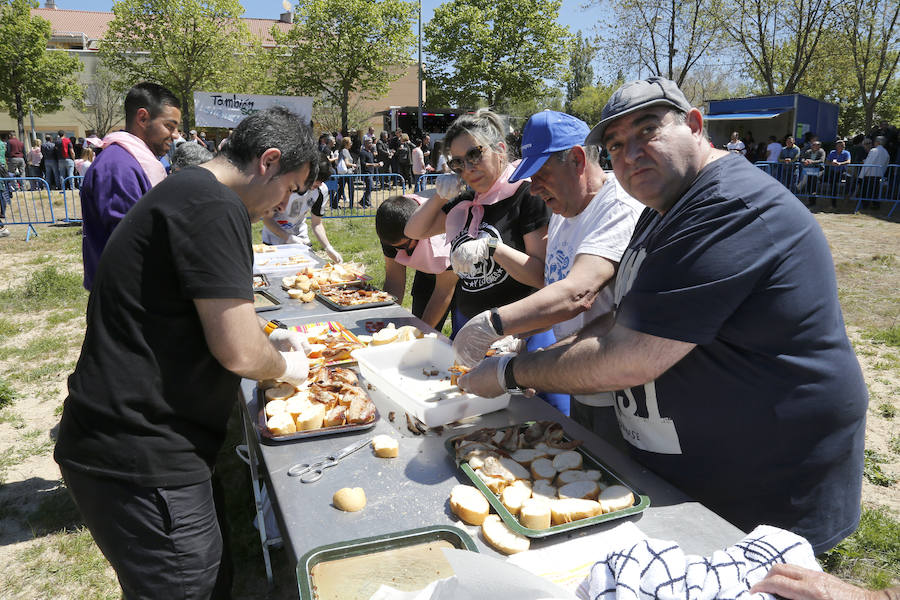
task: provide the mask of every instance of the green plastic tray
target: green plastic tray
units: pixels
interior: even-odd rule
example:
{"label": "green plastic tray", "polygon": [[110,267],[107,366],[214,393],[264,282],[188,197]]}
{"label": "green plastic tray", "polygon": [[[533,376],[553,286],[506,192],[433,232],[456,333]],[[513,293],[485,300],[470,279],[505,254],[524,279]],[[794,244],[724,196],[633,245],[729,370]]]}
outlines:
{"label": "green plastic tray", "polygon": [[[510,529],[529,538],[541,538],[572,530],[629,516],[640,513],[650,506],[650,497],[640,492],[635,486],[626,482],[614,471],[581,446],[574,449],[583,455],[584,469],[599,469],[604,475],[604,481],[613,484],[619,484],[631,490],[637,500],[635,504],[629,508],[550,527],[546,529],[533,529],[522,526],[503,504],[498,496],[491,491],[465,461],[457,461],[454,443],[469,434],[465,434],[445,440],[445,448],[459,467],[486,498],[497,513]],[[503,432],[511,427],[522,429],[530,426],[533,422],[526,423],[495,429]],[[571,441],[571,437],[564,435],[564,440]]]}
{"label": "green plastic tray", "polygon": [[366,538],[345,541],[318,547],[308,552],[298,561],[297,573],[299,592],[301,600],[316,600],[311,571],[317,564],[329,561],[375,553],[435,541],[447,541],[458,549],[479,552],[473,540],[465,531],[453,526],[436,525]]}

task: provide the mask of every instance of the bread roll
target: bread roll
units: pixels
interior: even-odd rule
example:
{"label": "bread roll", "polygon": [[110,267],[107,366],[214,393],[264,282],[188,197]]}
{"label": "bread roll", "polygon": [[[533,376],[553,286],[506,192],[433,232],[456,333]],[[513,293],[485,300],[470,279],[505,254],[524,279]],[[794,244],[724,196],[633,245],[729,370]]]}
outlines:
{"label": "bread roll", "polygon": [[287,276],[282,278],[282,283],[283,287],[289,289],[293,287],[295,283],[297,278],[294,276]]}
{"label": "bread roll", "polygon": [[458,517],[466,523],[472,525],[481,525],[490,512],[490,507],[489,503],[482,493],[476,488],[472,486],[462,485],[455,485],[451,492],[450,499],[450,507],[452,512]]}
{"label": "bread roll", "polygon": [[267,403],[265,407],[265,413],[268,419],[280,413],[287,413],[287,402],[284,400],[278,399],[280,400],[273,400]]}
{"label": "bread roll", "polygon": [[360,487],[354,488],[340,488],[333,496],[333,503],[335,507],[341,510],[349,512],[355,512],[363,509],[366,504],[366,498],[364,489]]}
{"label": "bread roll", "polygon": [[598,498],[603,510],[603,514],[627,508],[633,505],[635,501],[633,493],[626,487],[619,485],[612,485],[605,489],[600,493]]}
{"label": "bread roll", "polygon": [[315,297],[315,292],[311,291],[301,294],[299,297],[300,300],[305,303],[308,303],[313,301]]}
{"label": "bread roll", "polygon": [[551,516],[551,524],[555,525],[567,523],[602,514],[602,509],[599,502],[591,500],[575,498],[553,500],[550,504]]}
{"label": "bread roll", "polygon": [[401,326],[397,331],[397,341],[412,341],[423,337],[423,333],[416,327],[411,325]]}
{"label": "bread roll", "polygon": [[509,482],[519,479],[529,479],[529,471],[510,458],[489,456],[484,459],[484,463],[482,469],[485,474],[496,477],[500,477]]}
{"label": "bread roll", "polygon": [[318,429],[323,426],[325,415],[327,410],[324,404],[312,402],[308,408],[295,417],[295,422],[297,431],[304,431]]}
{"label": "bread roll", "polygon": [[481,469],[484,465],[484,460],[488,457],[500,458],[498,454],[492,451],[478,448],[466,454],[465,459],[472,469]]}
{"label": "bread roll", "polygon": [[566,450],[549,446],[544,442],[540,442],[534,445],[534,449],[544,453],[549,456],[555,456],[564,452],[566,452]]}
{"label": "bread roll", "polygon": [[562,499],[569,498],[578,498],[596,500],[600,491],[596,481],[584,480],[582,481],[576,481],[559,487],[558,492],[558,497]]}
{"label": "bread roll", "polygon": [[574,469],[581,469],[583,462],[583,457],[581,453],[573,450],[569,450],[555,456],[552,462],[554,468],[559,472]]}
{"label": "bread roll", "polygon": [[399,452],[399,442],[395,439],[388,435],[378,435],[373,438],[371,442],[375,455],[380,458],[394,458],[398,456]]}
{"label": "bread roll", "polygon": [[534,459],[546,457],[547,455],[538,450],[527,448],[521,448],[511,453],[510,457],[517,462],[527,468],[529,468]]}
{"label": "bread roll", "polygon": [[521,507],[519,515],[519,521],[522,526],[527,528],[539,530],[551,527],[551,515],[550,502],[539,498],[532,498],[524,501]]}
{"label": "bread roll", "polygon": [[285,412],[281,412],[269,418],[266,424],[270,432],[276,436],[288,435],[296,432],[295,422],[289,413]]}
{"label": "bread roll", "polygon": [[548,501],[557,499],[557,488],[549,483],[547,480],[538,480],[534,482],[532,489],[532,497]]}
{"label": "bread roll", "polygon": [[282,382],[273,387],[270,388],[265,391],[265,397],[267,402],[273,400],[285,400],[296,393],[296,388],[291,383]]}
{"label": "bread roll", "polygon": [[531,490],[521,486],[510,485],[505,488],[501,494],[500,498],[502,503],[510,513],[517,516],[524,501],[531,497]]}
{"label": "bread roll", "polygon": [[475,472],[488,488],[488,489],[499,496],[503,490],[511,483],[501,477],[496,477],[485,474],[482,469],[480,469],[475,471]]}
{"label": "bread roll", "polygon": [[557,469],[553,466],[553,462],[547,458],[539,458],[534,460],[531,464],[530,472],[535,480],[543,480],[552,481],[555,477],[557,473]]}
{"label": "bread roll", "polygon": [[303,391],[292,396],[285,401],[285,405],[286,411],[292,415],[295,419],[302,412],[310,407],[311,403],[308,391]]}
{"label": "bread roll", "polygon": [[391,343],[397,340],[398,336],[398,331],[391,322],[388,326],[374,333],[372,337],[372,345],[375,346]]}
{"label": "bread roll", "polygon": [[292,288],[287,290],[287,295],[288,293],[289,298],[299,300],[305,295],[305,292],[297,288]]}
{"label": "bread roll", "polygon": [[528,490],[530,495],[533,485],[531,479],[519,479],[510,484],[510,487],[520,487]]}
{"label": "bread roll", "polygon": [[488,515],[482,524],[482,534],[487,542],[497,550],[505,554],[512,554],[528,550],[530,547],[530,539],[509,529],[499,516],[495,515]]}

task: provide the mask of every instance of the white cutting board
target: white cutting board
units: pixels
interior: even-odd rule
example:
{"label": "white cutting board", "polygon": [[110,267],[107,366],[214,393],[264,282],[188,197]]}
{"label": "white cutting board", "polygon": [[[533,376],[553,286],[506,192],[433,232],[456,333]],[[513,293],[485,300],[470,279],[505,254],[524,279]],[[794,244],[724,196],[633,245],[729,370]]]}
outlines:
{"label": "white cutting board", "polygon": [[443,425],[464,418],[488,413],[506,408],[510,400],[508,393],[495,398],[485,398],[462,392],[450,384],[450,368],[454,362],[452,347],[444,338],[432,337],[406,342],[398,342],[354,350],[352,354],[357,360],[362,375],[400,406],[423,422],[429,428]]}

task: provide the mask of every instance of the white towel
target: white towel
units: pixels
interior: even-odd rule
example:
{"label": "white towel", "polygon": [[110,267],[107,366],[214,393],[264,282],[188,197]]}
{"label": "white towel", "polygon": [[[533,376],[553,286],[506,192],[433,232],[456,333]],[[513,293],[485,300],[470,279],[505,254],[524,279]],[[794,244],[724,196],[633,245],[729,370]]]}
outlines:
{"label": "white towel", "polygon": [[769,526],[759,526],[734,546],[716,552],[708,558],[685,554],[676,542],[651,539],[644,540],[628,545],[611,545],[598,549],[602,557],[591,569],[589,599],[597,600],[773,600],[773,595],[757,593],[752,595],[749,590],[754,584],[763,579],[773,565],[781,563],[790,563],[821,571],[811,547],[805,539],[790,532]]}

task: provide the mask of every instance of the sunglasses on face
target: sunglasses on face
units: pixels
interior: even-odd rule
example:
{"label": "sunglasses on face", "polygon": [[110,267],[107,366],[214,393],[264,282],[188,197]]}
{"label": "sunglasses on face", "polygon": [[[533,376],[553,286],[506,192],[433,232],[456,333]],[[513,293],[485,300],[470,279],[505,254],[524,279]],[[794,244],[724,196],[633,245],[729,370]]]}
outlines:
{"label": "sunglasses on face", "polygon": [[447,163],[449,168],[458,175],[462,174],[466,167],[473,168],[481,163],[484,157],[484,147],[479,145],[468,150],[462,158],[458,157],[452,157]]}

